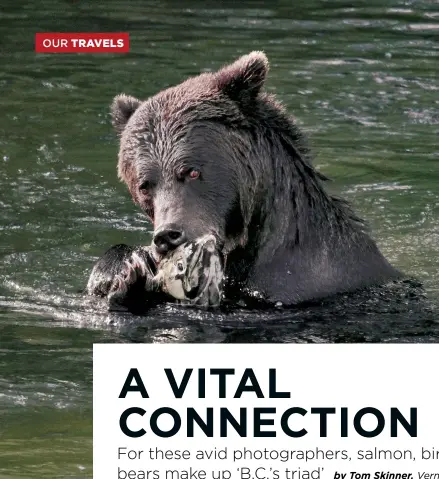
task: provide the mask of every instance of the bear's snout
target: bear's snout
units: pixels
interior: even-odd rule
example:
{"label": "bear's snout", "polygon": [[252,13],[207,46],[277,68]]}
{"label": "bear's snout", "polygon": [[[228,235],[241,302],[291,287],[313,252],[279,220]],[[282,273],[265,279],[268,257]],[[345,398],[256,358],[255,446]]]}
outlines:
{"label": "bear's snout", "polygon": [[171,251],[175,249],[186,241],[186,236],[185,232],[181,226],[176,224],[167,224],[160,228],[154,233],[153,242],[157,250],[160,255],[164,255]]}

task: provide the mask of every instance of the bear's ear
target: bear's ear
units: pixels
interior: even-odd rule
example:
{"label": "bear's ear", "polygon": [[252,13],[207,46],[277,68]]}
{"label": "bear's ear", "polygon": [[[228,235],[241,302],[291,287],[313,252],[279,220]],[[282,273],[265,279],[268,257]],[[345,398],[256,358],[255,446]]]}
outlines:
{"label": "bear's ear", "polygon": [[111,110],[112,124],[115,129],[119,135],[122,133],[129,119],[136,110],[140,105],[141,101],[131,96],[122,94],[115,97],[111,106]]}
{"label": "bear's ear", "polygon": [[264,83],[269,67],[268,59],[263,52],[255,51],[247,55],[243,56],[233,63],[223,68],[216,73],[215,76],[219,89],[226,94],[233,100],[244,104],[255,99],[259,93]]}

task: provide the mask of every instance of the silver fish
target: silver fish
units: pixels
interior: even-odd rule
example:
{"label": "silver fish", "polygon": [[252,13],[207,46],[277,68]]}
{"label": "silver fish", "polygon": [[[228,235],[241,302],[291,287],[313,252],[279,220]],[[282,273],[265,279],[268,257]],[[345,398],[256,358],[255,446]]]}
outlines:
{"label": "silver fish", "polygon": [[218,251],[216,239],[213,235],[206,235],[193,242],[184,243],[159,262],[157,274],[154,279],[160,285],[161,289],[178,300],[183,304],[214,307],[219,306],[221,300],[224,274],[224,264],[222,254]]}

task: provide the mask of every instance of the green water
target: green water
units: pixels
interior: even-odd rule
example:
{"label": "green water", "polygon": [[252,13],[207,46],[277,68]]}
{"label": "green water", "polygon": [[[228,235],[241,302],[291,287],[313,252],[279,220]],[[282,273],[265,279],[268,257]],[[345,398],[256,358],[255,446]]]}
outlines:
{"label": "green water", "polygon": [[[148,318],[109,315],[77,294],[84,287],[92,262],[109,246],[116,243],[144,244],[150,242],[149,226],[116,176],[117,141],[109,123],[108,108],[113,96],[123,91],[144,98],[203,70],[212,70],[251,50],[265,50],[272,64],[266,89],[275,92],[310,136],[317,166],[334,180],[331,188],[351,201],[360,215],[366,218],[383,252],[397,267],[423,281],[431,303],[439,305],[439,5],[434,0],[400,1],[209,1],[116,1],[96,2],[52,0],[37,2],[2,0],[0,8],[0,168],[0,478],[31,477],[92,477],[92,342],[161,341],[376,341],[381,340],[436,341],[439,337],[434,319],[422,323],[387,315],[350,320],[306,321],[306,313],[252,328],[246,316],[216,319],[197,312],[187,317],[169,306]],[[33,40],[36,31],[125,31],[131,33],[131,53],[127,55],[35,55]]]}

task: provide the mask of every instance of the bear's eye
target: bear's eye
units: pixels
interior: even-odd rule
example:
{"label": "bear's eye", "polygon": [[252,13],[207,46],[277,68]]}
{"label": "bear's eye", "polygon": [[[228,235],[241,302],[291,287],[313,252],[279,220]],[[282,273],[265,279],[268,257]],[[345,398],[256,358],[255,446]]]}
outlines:
{"label": "bear's eye", "polygon": [[197,179],[199,178],[201,173],[199,169],[193,168],[186,168],[177,172],[177,177],[178,181],[193,180]]}
{"label": "bear's eye", "polygon": [[150,193],[151,188],[151,184],[147,181],[144,181],[139,187],[139,192],[143,195],[149,195]]}
{"label": "bear's eye", "polygon": [[188,177],[191,179],[195,179],[199,178],[200,174],[200,171],[196,169],[190,169],[188,173]]}

